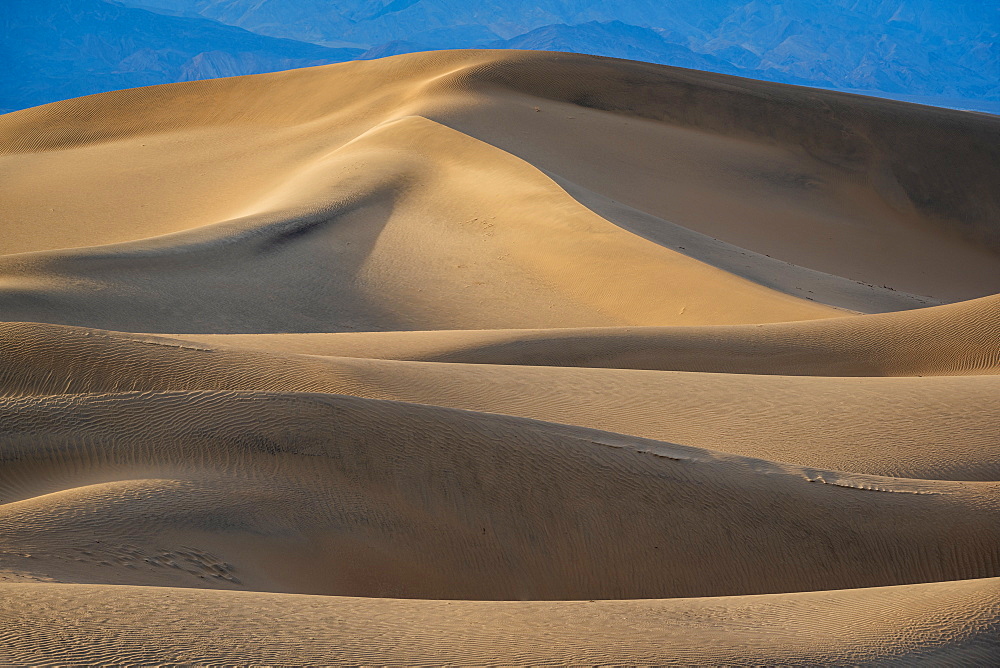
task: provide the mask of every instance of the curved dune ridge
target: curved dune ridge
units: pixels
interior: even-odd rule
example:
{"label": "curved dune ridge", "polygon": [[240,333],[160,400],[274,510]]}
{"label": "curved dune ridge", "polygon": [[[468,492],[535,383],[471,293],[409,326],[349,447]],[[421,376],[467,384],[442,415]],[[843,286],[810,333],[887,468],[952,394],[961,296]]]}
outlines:
{"label": "curved dune ridge", "polygon": [[330,664],[987,665],[1000,662],[1000,118],[590,56],[533,52],[456,51],[419,54],[263,75],[112,92],[0,115],[0,664]]}

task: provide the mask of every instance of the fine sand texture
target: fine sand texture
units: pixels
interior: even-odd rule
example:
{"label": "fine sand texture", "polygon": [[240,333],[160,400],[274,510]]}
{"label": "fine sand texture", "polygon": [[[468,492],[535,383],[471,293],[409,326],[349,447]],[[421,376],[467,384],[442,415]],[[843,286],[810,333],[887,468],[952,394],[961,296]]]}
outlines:
{"label": "fine sand texture", "polygon": [[0,665],[996,665],[1000,655],[1000,118],[606,58],[541,52],[452,51],[107,93],[0,115]]}

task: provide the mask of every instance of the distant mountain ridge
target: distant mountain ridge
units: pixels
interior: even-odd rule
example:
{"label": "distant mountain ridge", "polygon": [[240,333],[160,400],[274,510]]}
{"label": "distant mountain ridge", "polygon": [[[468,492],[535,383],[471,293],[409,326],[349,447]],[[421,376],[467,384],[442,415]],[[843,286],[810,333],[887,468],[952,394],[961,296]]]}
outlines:
{"label": "distant mountain ridge", "polygon": [[0,9],[0,24],[5,38],[0,50],[0,113],[64,99],[117,89],[282,70],[349,60],[361,53],[362,49],[338,49],[257,34],[200,17],[168,16],[100,0],[12,0]]}
{"label": "distant mountain ridge", "polygon": [[[547,0],[490,3],[449,0],[127,0],[14,0],[0,10],[0,22],[5,28],[4,59],[38,64],[30,73],[11,67],[0,85],[0,108],[11,109],[116,87],[259,72],[360,58],[368,59],[423,50],[463,48],[503,48],[568,51],[646,61],[781,82],[851,91],[1000,113],[1000,4],[970,0],[943,3],[932,0],[713,0],[623,0],[619,2]],[[37,44],[47,30],[58,48]],[[84,57],[77,59],[67,41]]]}

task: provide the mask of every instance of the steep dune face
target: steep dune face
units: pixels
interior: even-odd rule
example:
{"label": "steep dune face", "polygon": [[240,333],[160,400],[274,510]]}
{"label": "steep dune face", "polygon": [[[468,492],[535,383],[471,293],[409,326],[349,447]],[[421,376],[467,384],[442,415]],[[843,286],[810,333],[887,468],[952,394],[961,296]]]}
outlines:
{"label": "steep dune face", "polygon": [[[136,329],[146,325],[168,332],[181,317],[189,328],[270,331],[291,327],[301,329],[462,328],[574,324],[663,324],[685,317],[698,322],[746,322],[832,315],[833,309],[769,289],[631,235],[583,207],[531,167],[499,151],[425,119],[408,117],[381,125],[302,170],[232,222],[144,242],[14,256],[4,266],[15,285],[29,276],[71,278],[80,285],[56,295],[57,305],[35,304],[37,290],[5,295],[9,311],[27,320],[66,319],[66,314],[79,309],[90,315],[85,322],[107,328]],[[330,170],[348,172],[346,183],[329,183]],[[261,303],[262,290],[279,304]],[[147,286],[137,291],[128,287],[140,282]],[[618,258],[629,258],[627,273]]]}
{"label": "steep dune face", "polygon": [[0,661],[15,663],[652,663],[656,664],[997,662],[1000,601],[1000,280],[997,119],[621,61],[543,53],[444,52],[257,76],[115,92],[0,116],[0,244],[0,596]]}

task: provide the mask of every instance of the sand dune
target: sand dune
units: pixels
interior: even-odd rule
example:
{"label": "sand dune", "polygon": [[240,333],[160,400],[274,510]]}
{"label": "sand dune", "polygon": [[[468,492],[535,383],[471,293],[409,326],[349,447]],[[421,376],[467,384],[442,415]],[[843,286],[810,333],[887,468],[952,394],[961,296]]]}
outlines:
{"label": "sand dune", "polygon": [[[166,660],[179,663],[334,664],[388,665],[418,663],[531,665],[623,662],[665,665],[729,665],[746,663],[746,656],[769,665],[873,664],[981,665],[993,662],[999,622],[996,601],[1000,581],[996,579],[845,591],[721,598],[626,601],[522,602],[425,601],[331,597],[166,588],[41,584],[0,584],[0,591],[11,607],[0,610],[0,661],[60,666],[69,663],[140,664]],[[67,627],[58,611],[69,609],[80,623]],[[28,608],[38,610],[30,621],[9,612]],[[183,620],[165,639],[164,621]]]}
{"label": "sand dune", "polygon": [[522,52],[465,51],[418,54],[266,75],[113,92],[0,115],[0,597],[0,662],[38,665],[97,663],[375,664],[990,664],[1000,661],[1000,308],[1000,121],[991,117],[587,56]]}
{"label": "sand dune", "polygon": [[1000,403],[1000,375],[910,378],[778,376],[634,370],[436,363],[283,354],[155,337],[49,325],[6,323],[0,326],[0,396],[168,391],[222,390],[335,393],[505,414],[588,427],[807,466],[899,477],[960,480],[1000,480]]}
{"label": "sand dune", "polygon": [[967,302],[898,313],[789,323],[773,323],[744,326],[528,330],[348,333],[336,334],[182,335],[182,340],[267,351],[330,356],[483,364],[596,367],[734,373],[827,376],[917,376],[994,374],[1000,371],[1000,296],[993,296]]}
{"label": "sand dune", "polygon": [[28,554],[5,555],[12,576],[81,582],[194,586],[204,577],[207,557],[183,548],[166,551],[168,569],[154,562],[158,543],[193,538],[219,561],[237,566],[210,580],[224,587],[230,576],[249,589],[360,596],[473,599],[591,599],[714,596],[849,588],[1000,576],[1000,482],[958,482],[885,478],[784,465],[598,431],[482,413],[328,395],[200,393],[127,393],[79,398],[61,396],[19,400],[5,406],[7,455],[1,486],[3,536]]}

